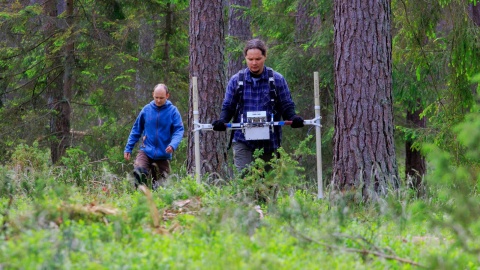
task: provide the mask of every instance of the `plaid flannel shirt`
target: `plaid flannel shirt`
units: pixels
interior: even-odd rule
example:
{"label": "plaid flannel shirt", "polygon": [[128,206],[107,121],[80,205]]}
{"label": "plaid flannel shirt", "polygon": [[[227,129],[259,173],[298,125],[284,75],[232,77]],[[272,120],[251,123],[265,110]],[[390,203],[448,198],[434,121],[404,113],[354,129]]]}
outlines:
{"label": "plaid flannel shirt", "polygon": [[[274,117],[274,121],[280,121],[283,116],[283,120],[289,120],[295,113],[295,105],[291,97],[291,94],[285,79],[280,73],[273,71],[277,95],[276,102],[277,106],[273,108],[270,102],[270,93],[269,78],[266,66],[264,71],[259,78],[253,79],[247,67],[244,72],[243,108],[239,108],[239,112],[236,118],[232,122],[239,123],[243,113],[244,123],[246,119],[247,112],[256,111],[267,111],[267,121],[271,121],[271,114],[273,109]],[[242,130],[235,130],[233,141],[244,143],[253,150],[263,148],[265,153],[273,152],[280,147],[282,135],[281,126],[275,126],[273,133],[270,128],[270,140],[246,140]],[[224,100],[222,106],[222,111],[226,110],[235,112],[240,97],[235,97],[239,78],[239,72],[231,77],[228,84]],[[222,119],[229,123],[231,119]]]}

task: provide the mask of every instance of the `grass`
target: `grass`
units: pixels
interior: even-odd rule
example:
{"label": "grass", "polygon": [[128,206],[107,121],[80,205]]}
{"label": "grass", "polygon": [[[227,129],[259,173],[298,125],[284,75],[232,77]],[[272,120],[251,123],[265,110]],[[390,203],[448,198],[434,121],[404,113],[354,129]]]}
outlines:
{"label": "grass", "polygon": [[69,166],[52,168],[45,164],[47,159],[35,148],[20,147],[16,156],[19,161],[38,155],[35,163],[25,162],[0,166],[0,269],[302,269],[477,269],[480,264],[480,202],[475,182],[468,179],[480,179],[471,166],[452,168],[446,155],[435,154],[432,160],[436,168],[426,180],[427,191],[424,197],[418,199],[411,190],[404,188],[367,202],[359,201],[356,196],[333,193],[327,188],[324,199],[317,199],[313,184],[304,179],[303,168],[299,168],[298,163],[281,150],[281,158],[272,160],[270,172],[265,172],[261,160],[243,178],[211,183],[207,181],[199,184],[188,174],[172,176],[164,187],[152,192],[146,188],[134,190],[130,176],[122,177],[113,174],[104,166],[93,167],[80,151],[72,151],[64,160]]}
{"label": "grass", "polygon": [[[190,177],[178,178],[156,192],[117,188],[128,186],[128,178],[94,187],[89,185],[78,187],[62,183],[39,185],[44,188],[42,192],[24,193],[19,189],[15,196],[1,195],[0,200],[0,221],[3,225],[0,236],[0,269],[415,269],[419,268],[446,269],[454,265],[456,269],[476,269],[479,260],[474,253],[467,253],[457,242],[456,236],[448,229],[432,226],[432,217],[441,218],[443,214],[433,205],[440,202],[414,199],[407,196],[392,196],[367,204],[360,204],[345,200],[330,201],[316,199],[313,192],[299,189],[289,195],[285,193],[274,201],[263,203],[257,207],[254,198],[239,194],[236,185],[213,186],[197,183]],[[42,181],[39,175],[36,181]]]}

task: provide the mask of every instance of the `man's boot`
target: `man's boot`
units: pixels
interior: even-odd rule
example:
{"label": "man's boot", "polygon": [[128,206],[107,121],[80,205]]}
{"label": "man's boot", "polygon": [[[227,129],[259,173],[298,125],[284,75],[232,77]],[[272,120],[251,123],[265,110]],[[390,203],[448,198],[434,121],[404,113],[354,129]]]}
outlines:
{"label": "man's boot", "polygon": [[138,188],[139,185],[147,185],[147,182],[148,170],[144,168],[135,168],[133,172],[133,175],[135,179],[134,185],[135,183],[135,188]]}

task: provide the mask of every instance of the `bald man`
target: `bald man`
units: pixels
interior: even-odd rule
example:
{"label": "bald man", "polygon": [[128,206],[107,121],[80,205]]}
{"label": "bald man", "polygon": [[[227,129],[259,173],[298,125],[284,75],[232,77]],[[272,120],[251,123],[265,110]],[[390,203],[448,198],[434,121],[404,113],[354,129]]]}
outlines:
{"label": "bald man", "polygon": [[141,139],[140,147],[134,163],[134,168],[135,186],[143,184],[147,184],[147,180],[151,176],[152,182],[151,188],[155,190],[163,183],[170,172],[170,161],[172,157],[172,153],[177,149],[183,137],[184,129],[182,119],[178,109],[168,99],[170,95],[168,88],[165,84],[159,84],[154,87],[153,94],[153,100],[142,109],[133,126],[124,151],[124,157],[127,161],[130,160],[132,151],[136,143]]}

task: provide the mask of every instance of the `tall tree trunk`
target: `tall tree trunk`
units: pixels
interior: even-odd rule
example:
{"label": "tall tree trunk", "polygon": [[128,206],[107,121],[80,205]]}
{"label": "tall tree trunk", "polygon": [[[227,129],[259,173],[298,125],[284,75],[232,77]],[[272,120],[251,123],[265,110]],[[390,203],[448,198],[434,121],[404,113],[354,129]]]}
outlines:
{"label": "tall tree trunk", "polygon": [[398,173],[394,143],[393,107],[392,102],[392,42],[390,27],[391,14],[390,1],[386,0],[353,0],[349,1],[335,0],[334,40],[335,52],[335,123],[334,144],[333,181],[334,187],[344,191],[362,188],[363,199],[368,199],[377,194],[385,194],[390,187],[398,188]]}
{"label": "tall tree trunk", "polygon": [[[408,138],[405,143],[406,150],[405,163],[405,172],[409,187],[419,191],[419,196],[423,190],[422,187],[423,186],[422,179],[426,172],[426,165],[425,158],[421,154],[419,150],[412,148],[414,141],[412,138]],[[426,128],[426,119],[420,117],[421,110],[417,110],[413,112],[408,110],[406,118],[407,120],[407,125],[414,128]]]}
{"label": "tall tree trunk", "polygon": [[[226,78],[224,71],[225,44],[224,35],[223,0],[214,0],[210,1],[196,0],[190,1],[190,27],[189,31],[190,49],[190,76],[196,76],[198,79],[198,91],[199,119],[200,123],[210,123],[219,117],[225,90]],[[200,133],[201,172],[217,173],[221,175],[224,170],[221,165],[225,164],[226,156],[226,132],[221,132],[204,131]],[[188,138],[188,150],[187,165],[188,171],[193,172],[195,163],[194,148],[194,143],[192,130],[193,126],[193,114],[189,113],[188,124],[189,129]],[[193,112],[193,89],[190,85],[189,108]]]}
{"label": "tall tree trunk", "polygon": [[173,20],[174,12],[171,4],[169,2],[167,5],[167,9],[165,17],[166,22],[165,23],[164,44],[164,55],[165,67],[164,79],[165,83],[168,83],[168,77],[169,79],[168,73],[171,68],[170,54],[171,40],[170,41],[171,37],[172,36],[174,31],[173,26]]}
{"label": "tall tree trunk", "polygon": [[138,60],[135,83],[135,95],[131,95],[130,99],[135,108],[139,106],[143,106],[147,100],[150,100],[153,92],[153,86],[158,82],[153,82],[149,81],[150,77],[148,72],[149,68],[149,61],[153,51],[155,43],[154,32],[154,28],[151,21],[143,17],[140,20],[142,25],[139,30],[138,42]]}
{"label": "tall tree trunk", "polygon": [[[324,54],[326,53],[321,48],[312,45],[312,38],[317,31],[321,31],[321,16],[314,11],[318,8],[318,2],[307,0],[299,0],[297,3],[297,11],[295,21],[295,49],[298,63],[308,64],[304,62],[311,60],[315,55]],[[297,85],[297,91],[296,95],[300,98],[297,108],[299,114],[303,116],[313,116],[311,106],[305,106],[308,104],[302,102],[308,100],[301,97],[306,97],[310,98],[312,96],[311,92],[314,87],[312,77],[313,73],[301,72],[296,73]],[[317,14],[314,16],[311,14]]]}
{"label": "tall tree trunk", "polygon": [[470,16],[472,20],[475,24],[475,25],[480,26],[480,4],[477,0],[476,5],[472,4],[469,4],[469,10]]}
{"label": "tall tree trunk", "polygon": [[[47,65],[54,70],[47,76],[49,99],[49,106],[52,111],[50,126],[52,136],[50,145],[52,162],[56,164],[65,153],[67,148],[70,144],[70,101],[68,95],[70,95],[64,91],[71,90],[71,81],[66,84],[62,83],[62,79],[71,80],[71,74],[65,74],[65,71],[71,72],[71,66],[62,70],[62,65],[61,56],[53,53],[54,49],[55,36],[54,33],[58,30],[57,25],[57,20],[58,12],[57,1],[53,0],[47,0],[44,4],[44,11],[47,16],[47,21],[45,27],[45,35],[51,37],[45,50]],[[68,52],[73,45],[67,44],[65,51],[65,56],[68,60],[68,54],[74,51]],[[70,7],[72,13],[66,15],[73,18],[73,7]],[[73,57],[72,59],[67,61],[73,61]]]}
{"label": "tall tree trunk", "polygon": [[[229,3],[228,33],[228,35],[235,44],[244,44],[248,40],[252,38],[252,34],[250,28],[251,18],[248,16],[246,16],[244,11],[250,9],[251,5],[251,0],[230,0]],[[229,78],[233,75],[237,73],[244,65],[243,63],[244,57],[242,48],[238,47],[237,51],[229,52],[228,55],[228,66],[227,77]]]}
{"label": "tall tree trunk", "polygon": [[[469,5],[470,17],[471,15],[472,20],[475,24],[475,25],[480,27],[480,1],[479,3],[477,0],[476,5],[472,4]],[[474,95],[477,95],[478,83],[476,83],[472,85],[472,91]]]}
{"label": "tall tree trunk", "polygon": [[65,3],[67,28],[67,32],[69,33],[64,51],[65,62],[64,63],[63,86],[63,102],[59,104],[61,106],[60,110],[62,115],[61,124],[59,128],[61,131],[63,143],[61,146],[62,150],[59,156],[63,156],[67,147],[71,145],[70,139],[72,135],[70,132],[71,128],[71,104],[74,81],[73,71],[75,66],[74,43],[74,38],[73,34],[75,30],[74,27],[74,0],[66,0]]}
{"label": "tall tree trunk", "polygon": [[317,4],[315,1],[303,0],[299,0],[297,6],[297,14],[295,24],[295,39],[296,43],[304,44],[310,41],[314,33],[315,29],[319,29],[321,26],[321,19],[319,15],[315,16],[310,15],[313,13],[315,14],[314,10],[317,8]]}

